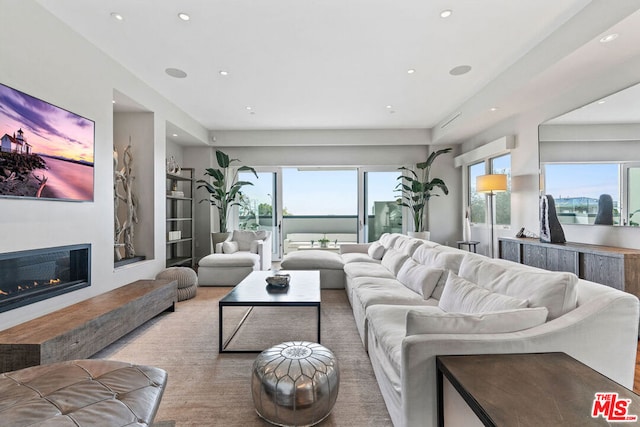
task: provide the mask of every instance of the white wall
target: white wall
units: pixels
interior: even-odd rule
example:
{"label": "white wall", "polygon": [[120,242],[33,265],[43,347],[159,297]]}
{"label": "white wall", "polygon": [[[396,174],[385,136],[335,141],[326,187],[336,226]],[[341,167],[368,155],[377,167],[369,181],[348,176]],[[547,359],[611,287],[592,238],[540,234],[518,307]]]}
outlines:
{"label": "white wall", "polygon": [[[3,35],[0,45],[0,82],[95,121],[95,202],[79,203],[14,199],[0,199],[0,227],[3,231],[0,243],[0,252],[6,252],[89,242],[92,246],[92,286],[77,291],[0,314],[0,330],[142,278],[151,278],[164,267],[165,122],[170,120],[202,141],[207,141],[207,131],[191,118],[59,21],[31,0],[1,0]],[[113,262],[113,110],[112,97],[115,89],[125,94],[154,113],[153,143],[139,157],[153,159],[148,165],[152,170],[143,172],[151,177],[152,187],[140,190],[152,198],[153,213],[146,213],[142,221],[152,224],[153,235],[149,240],[153,249],[153,260],[130,265],[114,271]]]}

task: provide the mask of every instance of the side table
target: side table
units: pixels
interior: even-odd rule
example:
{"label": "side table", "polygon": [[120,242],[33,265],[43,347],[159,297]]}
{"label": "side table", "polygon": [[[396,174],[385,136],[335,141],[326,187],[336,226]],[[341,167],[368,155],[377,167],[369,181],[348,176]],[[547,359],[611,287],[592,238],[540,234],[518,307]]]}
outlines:
{"label": "side table", "polygon": [[462,250],[462,246],[466,246],[468,247],[468,251],[471,252],[477,253],[477,245],[481,242],[477,241],[457,241],[457,248]]}
{"label": "side table", "polygon": [[[609,426],[611,421],[629,421],[640,415],[640,396],[564,353],[539,353],[535,354],[504,354],[449,356],[436,356],[438,403],[438,426],[474,425],[497,426]],[[466,404],[454,405],[448,398],[458,403],[463,399]],[[466,411],[466,419],[462,420],[459,413]],[[596,394],[601,394],[595,406]],[[617,411],[618,407],[624,406],[624,411]],[[591,414],[597,409],[596,418]]]}

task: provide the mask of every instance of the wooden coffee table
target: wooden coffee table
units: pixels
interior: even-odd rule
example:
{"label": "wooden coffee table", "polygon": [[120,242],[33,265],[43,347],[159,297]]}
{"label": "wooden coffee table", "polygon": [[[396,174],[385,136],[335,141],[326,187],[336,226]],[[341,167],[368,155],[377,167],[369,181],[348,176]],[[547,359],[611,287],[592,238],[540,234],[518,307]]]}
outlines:
{"label": "wooden coffee table", "polygon": [[[531,426],[610,426],[605,417],[606,413],[613,417],[624,415],[607,411],[607,395],[616,394],[617,403],[627,405],[625,416],[640,418],[640,396],[564,353],[536,353],[532,354],[508,354],[437,356],[436,361],[438,380],[438,425]],[[457,403],[456,396],[445,393],[443,400],[444,378],[450,383],[478,419],[467,418],[463,420],[456,418],[469,409],[444,400],[448,396]],[[602,393],[597,416],[592,418],[596,393]],[[633,422],[626,425],[637,425]]]}
{"label": "wooden coffee table", "polygon": [[[317,342],[320,343],[321,337],[321,299],[319,271],[308,271],[304,270],[288,271],[281,270],[278,274],[289,274],[291,278],[289,287],[284,290],[270,291],[267,287],[266,278],[274,274],[274,271],[253,271],[230,292],[219,301],[219,353],[253,353],[260,352],[265,349],[251,350],[226,350],[228,344],[238,331],[254,307],[262,306],[289,307],[293,306],[302,307],[317,307]],[[240,306],[251,307],[243,317],[230,336],[225,340],[223,336],[223,310],[224,306]]]}

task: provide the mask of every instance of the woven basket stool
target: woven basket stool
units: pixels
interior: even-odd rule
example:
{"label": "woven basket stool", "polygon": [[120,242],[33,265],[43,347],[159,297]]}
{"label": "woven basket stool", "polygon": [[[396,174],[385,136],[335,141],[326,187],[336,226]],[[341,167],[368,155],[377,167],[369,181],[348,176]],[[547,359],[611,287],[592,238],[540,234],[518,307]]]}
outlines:
{"label": "woven basket stool", "polygon": [[176,280],[178,284],[177,295],[179,301],[190,299],[196,296],[198,281],[197,273],[192,269],[188,267],[169,267],[156,275],[156,279],[163,279]]}
{"label": "woven basket stool", "polygon": [[282,343],[263,351],[254,361],[252,377],[252,394],[255,408],[259,416],[270,423],[281,426],[312,426],[324,420],[330,413],[336,401],[339,388],[339,370],[337,360],[331,350],[319,344],[305,341],[292,341]]}

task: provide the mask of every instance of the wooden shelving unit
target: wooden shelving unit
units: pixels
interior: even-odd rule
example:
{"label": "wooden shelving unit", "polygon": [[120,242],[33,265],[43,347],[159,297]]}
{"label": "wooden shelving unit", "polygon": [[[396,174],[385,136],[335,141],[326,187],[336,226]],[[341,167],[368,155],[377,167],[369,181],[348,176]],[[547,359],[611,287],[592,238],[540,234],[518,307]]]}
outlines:
{"label": "wooden shelving unit", "polygon": [[194,216],[195,201],[194,199],[195,191],[194,168],[182,168],[179,174],[167,173],[166,178],[167,183],[166,210],[166,238],[167,250],[166,267],[179,266],[194,266],[194,258],[195,246],[194,235],[195,231]]}

